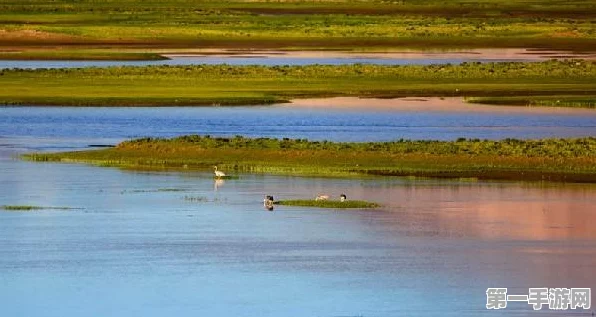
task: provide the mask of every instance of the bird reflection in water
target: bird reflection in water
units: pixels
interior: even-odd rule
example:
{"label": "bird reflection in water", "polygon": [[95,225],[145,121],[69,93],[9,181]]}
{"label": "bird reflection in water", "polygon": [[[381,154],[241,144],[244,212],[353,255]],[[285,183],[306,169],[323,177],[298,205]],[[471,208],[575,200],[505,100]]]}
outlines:
{"label": "bird reflection in water", "polygon": [[219,179],[219,178],[214,180],[214,191],[217,192],[219,188],[223,186],[225,183],[224,179]]}

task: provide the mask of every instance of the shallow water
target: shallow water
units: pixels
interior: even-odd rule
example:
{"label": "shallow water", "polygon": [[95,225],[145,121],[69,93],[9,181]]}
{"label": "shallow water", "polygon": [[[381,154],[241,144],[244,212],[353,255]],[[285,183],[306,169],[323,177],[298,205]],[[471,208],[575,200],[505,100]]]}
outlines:
{"label": "shallow water", "polygon": [[[343,180],[246,175],[216,184],[209,173],[146,173],[68,164],[40,164],[2,159],[0,203],[79,208],[65,211],[0,212],[0,303],[6,316],[77,316],[89,314],[117,316],[209,315],[228,316],[364,316],[427,315],[460,316],[495,315],[484,309],[486,287],[508,287],[510,293],[524,294],[528,287],[591,287],[596,285],[596,232],[591,224],[596,219],[596,187],[579,185],[550,186],[518,183],[471,183],[393,179]],[[352,199],[367,198],[385,204],[380,210],[338,211],[278,206],[273,213],[262,210],[261,199],[265,192],[281,199],[312,197],[316,192],[347,193]],[[528,305],[512,303],[502,314],[513,316],[535,315]],[[201,201],[188,201],[184,197],[195,197]]]}
{"label": "shallow water", "polygon": [[500,62],[515,61],[518,59],[497,59],[473,58],[436,58],[414,59],[374,58],[334,57],[321,58],[299,57],[268,57],[250,56],[246,57],[242,56],[207,56],[203,57],[174,57],[168,60],[148,61],[75,61],[33,60],[20,61],[6,60],[0,60],[0,69],[7,68],[35,69],[42,68],[70,68],[93,67],[124,66],[134,66],[167,65],[173,66],[180,65],[198,65],[202,64],[213,65],[225,64],[230,65],[254,65],[277,66],[288,65],[297,66],[318,64],[323,65],[370,64],[383,65],[412,65],[449,64],[460,64],[464,62]]}
{"label": "shallow water", "polygon": [[[285,106],[248,108],[2,108],[0,129],[0,204],[75,208],[21,212],[0,211],[0,306],[4,316],[340,316],[516,316],[557,315],[577,316],[582,311],[535,312],[525,303],[511,303],[501,312],[485,310],[487,287],[509,287],[509,294],[526,294],[529,287],[593,287],[591,303],[595,303],[596,267],[596,186],[576,184],[489,182],[467,182],[394,178],[341,179],[240,175],[239,179],[215,182],[209,172],[138,172],[82,165],[26,162],[13,158],[20,152],[85,148],[89,144],[112,143],[128,137],[177,135],[189,133],[234,134],[363,140],[373,138],[397,137],[386,125],[412,113],[335,112],[312,109],[309,116]],[[381,209],[340,211],[279,206],[272,213],[262,209],[262,196],[269,193],[277,199],[310,198],[318,193],[347,194],[349,199],[367,199],[384,204]],[[270,129],[266,123],[273,117],[289,124]],[[327,128],[331,131],[343,121],[340,132],[324,134]],[[581,119],[572,115],[569,122],[581,125]],[[424,114],[424,123],[440,115]],[[560,122],[548,116],[538,122]],[[385,123],[370,127],[374,119]]]}

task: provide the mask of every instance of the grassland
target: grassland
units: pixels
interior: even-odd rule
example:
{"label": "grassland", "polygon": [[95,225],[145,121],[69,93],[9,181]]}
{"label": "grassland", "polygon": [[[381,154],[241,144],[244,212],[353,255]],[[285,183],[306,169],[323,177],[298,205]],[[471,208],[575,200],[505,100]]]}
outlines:
{"label": "grassland", "polygon": [[372,202],[356,200],[350,200],[342,202],[341,201],[321,200],[286,200],[276,201],[275,204],[289,206],[311,207],[320,208],[347,209],[364,209],[377,208],[381,206],[376,203]]}
{"label": "grassland", "polygon": [[231,105],[264,104],[287,101],[295,98],[345,96],[389,98],[393,97],[416,96],[516,97],[538,96],[587,97],[596,96],[596,62],[590,61],[572,60],[534,63],[465,63],[461,65],[399,66],[361,65],[327,66],[320,65],[304,66],[238,66],[216,65],[128,67],[26,70],[18,69],[0,71],[0,104],[13,105],[113,106]]}
{"label": "grassland", "polygon": [[138,169],[154,168],[181,169],[211,169],[215,164],[224,172],[244,172],[315,176],[359,177],[366,176],[404,176],[514,180],[543,180],[573,182],[596,182],[596,138],[529,140],[525,141],[509,139],[501,141],[459,140],[450,142],[442,141],[416,141],[400,140],[393,142],[341,143],[283,139],[216,138],[195,135],[169,139],[142,139],[124,142],[116,147],[94,151],[69,152],[50,154],[28,154],[24,158],[35,161],[83,162],[97,165]]}
{"label": "grassland", "polygon": [[190,48],[246,48],[379,50],[409,47],[415,48],[511,47],[575,50],[596,50],[596,2],[589,0],[560,1],[556,0],[450,0],[347,1],[335,0],[252,1],[234,0],[215,1],[153,0],[144,1],[138,0],[106,1],[82,0],[77,1],[7,0],[0,3],[0,47],[28,50],[41,47],[132,48],[140,51],[161,48],[179,49]]}

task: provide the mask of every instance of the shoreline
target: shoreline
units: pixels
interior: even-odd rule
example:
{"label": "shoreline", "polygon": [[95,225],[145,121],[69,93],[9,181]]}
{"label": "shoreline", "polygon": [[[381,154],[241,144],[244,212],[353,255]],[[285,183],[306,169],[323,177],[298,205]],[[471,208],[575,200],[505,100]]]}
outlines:
{"label": "shoreline", "polygon": [[596,60],[596,51],[579,52],[568,50],[559,50],[524,48],[461,48],[443,49],[439,48],[421,49],[403,49],[353,50],[315,50],[303,49],[299,50],[283,49],[239,49],[190,49],[170,50],[150,50],[168,58],[199,57],[214,56],[231,58],[236,57],[289,58],[362,58],[415,60],[424,59],[448,59],[467,58],[491,60],[539,61],[544,61],[550,59],[575,59]]}
{"label": "shoreline", "polygon": [[437,47],[428,49],[402,48],[368,49],[326,49],[315,50],[306,48],[302,49],[285,49],[231,48],[158,48],[152,47],[143,49],[123,48],[107,49],[83,48],[74,50],[59,46],[49,49],[44,47],[36,48],[17,46],[0,48],[0,60],[4,60],[79,61],[142,61],[165,60],[175,58],[191,58],[210,57],[233,58],[303,58],[307,59],[326,58],[356,58],[413,60],[428,59],[474,59],[502,61],[500,60],[526,62],[532,61],[537,62],[552,59],[573,59],[596,60],[596,51],[582,51],[530,48],[443,48]]}
{"label": "shoreline", "polygon": [[282,103],[278,105],[281,107],[316,109],[324,108],[327,109],[344,109],[355,110],[388,111],[394,110],[415,112],[420,111],[430,111],[455,113],[460,112],[497,113],[506,113],[515,112],[524,113],[529,112],[538,114],[541,113],[552,113],[554,112],[563,114],[574,113],[583,113],[594,115],[594,109],[586,108],[556,107],[538,106],[512,105],[501,105],[467,102],[464,97],[430,97],[412,96],[410,97],[388,98],[344,97],[314,98],[294,99],[287,103]]}

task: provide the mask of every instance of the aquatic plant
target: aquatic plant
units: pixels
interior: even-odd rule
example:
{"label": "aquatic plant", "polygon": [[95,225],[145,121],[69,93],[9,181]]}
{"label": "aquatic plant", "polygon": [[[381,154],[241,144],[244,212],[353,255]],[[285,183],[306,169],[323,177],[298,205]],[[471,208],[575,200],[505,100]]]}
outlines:
{"label": "aquatic plant", "polygon": [[275,204],[287,206],[313,207],[320,208],[348,209],[362,209],[377,208],[381,206],[376,203],[372,202],[357,200],[348,200],[343,202],[339,201],[327,200],[316,200],[313,199],[309,200],[286,200],[276,201]]}
{"label": "aquatic plant", "polygon": [[76,209],[78,208],[62,207],[45,207],[41,206],[25,205],[2,205],[4,206],[0,206],[0,210],[1,209],[8,211],[26,211],[45,210],[71,210]]}
{"label": "aquatic plant", "polygon": [[1,207],[3,208],[2,209],[10,211],[25,211],[38,210],[43,209],[43,207],[27,205],[5,205]]}

